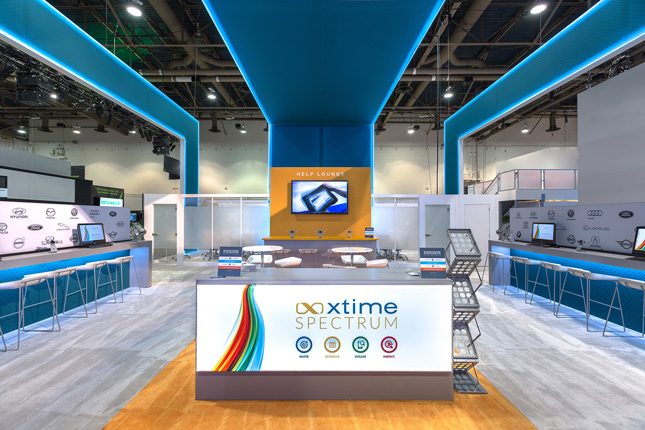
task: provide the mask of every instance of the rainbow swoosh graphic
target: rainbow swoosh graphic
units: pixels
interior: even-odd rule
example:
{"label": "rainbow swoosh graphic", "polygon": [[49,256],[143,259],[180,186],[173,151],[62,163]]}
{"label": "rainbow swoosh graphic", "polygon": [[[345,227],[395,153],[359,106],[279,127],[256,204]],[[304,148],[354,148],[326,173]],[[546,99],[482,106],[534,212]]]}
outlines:
{"label": "rainbow swoosh graphic", "polygon": [[265,331],[262,316],[253,295],[255,285],[251,284],[244,287],[240,308],[236,322],[229,336],[230,341],[225,352],[214,367],[212,371],[221,372],[260,371],[263,358],[264,348],[264,337]]}

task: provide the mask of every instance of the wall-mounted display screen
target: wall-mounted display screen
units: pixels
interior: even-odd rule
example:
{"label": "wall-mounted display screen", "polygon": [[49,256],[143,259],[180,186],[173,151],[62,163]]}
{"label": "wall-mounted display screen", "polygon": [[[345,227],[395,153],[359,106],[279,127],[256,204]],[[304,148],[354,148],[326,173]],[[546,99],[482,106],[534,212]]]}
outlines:
{"label": "wall-mounted display screen", "polygon": [[348,181],[292,181],[292,193],[291,212],[294,214],[348,214]]}
{"label": "wall-mounted display screen", "polygon": [[556,227],[554,223],[533,223],[532,228],[532,242],[550,243],[554,243],[555,241]]}
{"label": "wall-mounted display screen", "polygon": [[97,244],[101,244],[106,242],[103,224],[99,223],[95,223],[91,224],[78,224],[78,232],[81,246],[85,246]]}
{"label": "wall-mounted display screen", "polygon": [[634,255],[640,256],[641,257],[645,257],[645,226],[641,226],[636,228],[636,234],[634,242],[634,247],[633,251]]}
{"label": "wall-mounted display screen", "polygon": [[104,197],[100,197],[99,200],[99,206],[110,207],[123,207],[123,203],[124,205],[123,199],[110,198]]}

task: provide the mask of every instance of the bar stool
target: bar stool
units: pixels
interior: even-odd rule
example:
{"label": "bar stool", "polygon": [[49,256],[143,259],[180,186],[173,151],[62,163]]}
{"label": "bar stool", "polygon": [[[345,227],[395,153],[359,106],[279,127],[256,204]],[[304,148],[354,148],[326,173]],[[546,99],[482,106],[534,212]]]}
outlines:
{"label": "bar stool", "polygon": [[[98,313],[98,292],[99,288],[106,285],[110,285],[112,291],[114,303],[117,302],[116,296],[110,270],[107,266],[107,261],[103,260],[101,261],[89,262],[84,265],[73,267],[78,272],[86,272],[85,281],[85,287],[86,297],[88,297],[87,293],[88,289],[88,277],[91,271],[93,275],[94,291],[95,314]],[[100,283],[101,268],[106,268],[109,280],[108,282]]]}
{"label": "bar stool", "polygon": [[[76,267],[70,267],[72,268],[64,269],[60,270],[62,277],[65,273],[67,276],[67,280],[65,290],[63,305],[62,314],[64,315],[67,310],[67,301],[68,297],[78,294],[80,295],[82,306],[83,306],[84,314],[83,318],[87,318],[88,314],[86,304],[86,298],[83,292],[83,288]],[[76,274],[77,284],[78,290],[70,293],[69,288],[70,279],[72,274]]]}
{"label": "bar stool", "polygon": [[522,264],[525,266],[524,275],[524,294],[525,296],[524,300],[528,305],[528,301],[529,277],[530,267],[534,266],[538,266],[542,263],[541,261],[528,259],[527,258],[512,256],[512,261],[515,268],[515,275],[514,277],[517,283],[519,293],[519,281],[517,275],[517,264]]}
{"label": "bar stool", "polygon": [[317,267],[317,259],[318,249],[299,249],[300,258],[303,260],[303,268],[304,266],[305,255],[309,255],[309,256],[313,255],[314,262],[314,266]]}
{"label": "bar stool", "polygon": [[[540,262],[536,275],[535,279],[533,282],[533,287],[531,293],[531,297],[529,303],[532,305],[536,288],[538,285],[547,288],[548,292],[549,304],[553,299],[551,293],[550,283],[549,281],[548,270],[544,267],[550,263]],[[539,277],[543,268],[545,271],[546,283],[539,282]]]}
{"label": "bar stool", "polygon": [[557,264],[545,262],[541,262],[541,267],[545,269],[546,276],[547,282],[547,286],[550,292],[551,287],[549,275],[549,269],[553,272],[553,311],[555,315],[557,289],[555,288],[562,289],[562,274],[565,273],[565,278],[568,269],[567,267]]}
{"label": "bar stool", "polygon": [[108,272],[110,272],[110,266],[114,266],[114,278],[112,278],[117,286],[115,291],[119,291],[119,275],[120,273],[121,287],[121,303],[123,303],[125,284],[124,282],[123,265],[126,264],[130,267],[130,264],[133,268],[135,273],[135,278],[137,281],[137,285],[139,289],[139,295],[142,294],[136,266],[133,262],[133,256],[126,256],[124,257],[120,257],[107,261],[108,267]]}
{"label": "bar stool", "polygon": [[[605,335],[608,323],[612,310],[616,309],[620,311],[623,329],[623,333],[626,329],[618,285],[618,278],[614,276],[588,272],[583,274],[583,276],[586,281],[587,308],[586,323],[588,332],[590,331],[589,328],[590,306],[592,302],[607,307],[608,311],[603,330],[602,329],[603,336]],[[591,299],[591,283],[594,281],[605,281],[614,283],[614,290],[612,296],[611,303],[609,304]],[[616,296],[618,299],[618,307],[613,306]]]}
{"label": "bar stool", "polygon": [[[489,264],[487,263],[493,264],[493,259],[495,262],[495,266],[500,260],[502,263],[502,277],[505,281],[508,273],[509,282],[511,278],[511,270],[512,258],[510,255],[489,251],[487,254],[484,264],[484,270],[483,268],[482,278],[484,278],[486,269]],[[491,275],[491,271],[489,269],[489,283],[491,286],[494,293],[495,290],[495,285],[492,281]],[[508,265],[505,263],[508,262]]]}
{"label": "bar stool", "polygon": [[[26,275],[22,278],[26,280],[37,279],[41,279],[40,283],[34,284],[28,283],[23,290],[23,298],[22,305],[23,317],[22,321],[23,325],[23,331],[25,331],[25,322],[24,313],[25,309],[41,305],[46,303],[51,302],[52,306],[52,326],[51,330],[28,330],[31,331],[43,331],[52,332],[61,330],[58,317],[57,294],[57,287],[58,271],[52,271],[46,272]],[[36,303],[28,305],[26,304],[29,287],[33,287],[40,284],[46,284],[50,300],[46,300]],[[53,287],[48,280],[53,279]],[[55,329],[57,325],[58,330]]]}
{"label": "bar stool", "polygon": [[[586,274],[590,274],[590,272],[582,269],[572,268],[567,268],[567,272],[564,280],[561,286],[558,302],[554,315],[558,317],[560,307],[562,303],[562,299],[565,293],[566,294],[577,297],[582,298],[586,316],[588,311],[585,290],[583,283]],[[579,278],[580,292],[582,293],[580,294],[575,293],[566,289],[567,284],[567,280],[570,275]]]}
{"label": "bar stool", "polygon": [[621,285],[625,287],[640,290],[643,292],[642,315],[642,328],[641,332],[643,337],[645,337],[645,282],[643,281],[623,278],[619,278],[617,282]]}
{"label": "bar stool", "polygon": [[20,342],[20,333],[21,327],[24,327],[24,289],[30,286],[33,286],[41,284],[47,280],[43,277],[33,277],[31,278],[24,278],[19,280],[0,283],[0,291],[4,291],[17,290],[18,296],[17,311],[6,315],[0,316],[0,321],[15,315],[17,316],[17,344],[15,349],[9,349],[7,346],[4,334],[0,325],[0,336],[1,336],[4,348],[4,352],[11,350],[19,350]]}

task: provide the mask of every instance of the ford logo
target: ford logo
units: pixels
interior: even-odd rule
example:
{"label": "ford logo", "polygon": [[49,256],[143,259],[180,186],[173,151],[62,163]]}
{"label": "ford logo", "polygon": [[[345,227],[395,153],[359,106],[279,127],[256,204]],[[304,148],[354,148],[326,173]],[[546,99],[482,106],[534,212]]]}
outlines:
{"label": "ford logo", "polygon": [[115,217],[117,216],[117,212],[115,211],[110,211],[109,214],[111,217]]}
{"label": "ford logo", "polygon": [[24,247],[25,241],[25,239],[23,238],[16,238],[13,243],[13,247],[16,249],[20,249]]}
{"label": "ford logo", "polygon": [[45,213],[47,217],[54,217],[56,214],[56,210],[53,208],[47,208]]}
{"label": "ford logo", "polygon": [[626,219],[633,217],[634,213],[630,211],[626,210],[622,211],[619,214],[620,217]]}
{"label": "ford logo", "polygon": [[29,225],[27,228],[32,231],[38,231],[44,228],[43,227],[42,225],[35,224],[31,224],[33,225]]}

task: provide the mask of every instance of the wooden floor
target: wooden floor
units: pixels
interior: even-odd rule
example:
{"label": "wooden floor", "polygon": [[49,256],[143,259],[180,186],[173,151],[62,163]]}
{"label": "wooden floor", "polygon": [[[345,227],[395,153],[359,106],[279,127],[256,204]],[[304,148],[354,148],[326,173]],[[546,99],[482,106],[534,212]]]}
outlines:
{"label": "wooden floor", "polygon": [[193,342],[165,368],[108,423],[105,429],[274,429],[278,430],[327,429],[367,429],[371,430],[388,429],[532,429],[536,427],[484,378],[483,383],[489,394],[485,395],[456,395],[453,402],[441,401],[196,401],[194,397],[195,383],[194,379],[195,345]]}

